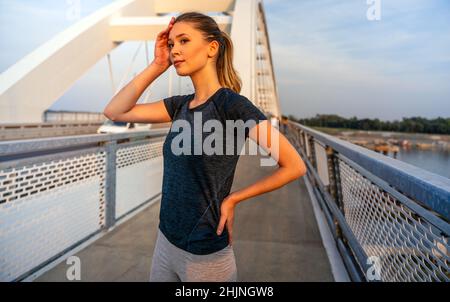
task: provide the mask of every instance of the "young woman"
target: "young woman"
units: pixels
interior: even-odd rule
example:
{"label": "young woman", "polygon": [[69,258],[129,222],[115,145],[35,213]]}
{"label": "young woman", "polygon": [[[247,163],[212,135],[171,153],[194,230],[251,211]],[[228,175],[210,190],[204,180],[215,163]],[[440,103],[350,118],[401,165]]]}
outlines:
{"label": "young woman", "polygon": [[[164,169],[159,228],[151,266],[150,281],[237,281],[237,271],[232,242],[234,210],[239,202],[276,189],[306,174],[305,165],[296,150],[276,128],[272,127],[264,114],[245,97],[240,94],[241,82],[232,64],[233,47],[230,37],[219,29],[218,25],[211,17],[195,12],[188,12],[172,18],[167,28],[158,34],[155,44],[154,61],[114,96],[104,111],[104,115],[114,121],[149,123],[173,122],[163,146]],[[228,151],[212,153],[197,149],[198,144],[192,143],[199,134],[203,142],[210,133],[199,133],[208,123],[216,120],[215,128],[230,121],[254,122],[254,126],[245,128],[241,138],[244,142],[249,137],[269,153],[279,166],[274,173],[243,189],[230,193],[235,170],[240,151],[233,143],[231,155]],[[179,76],[190,76],[195,90],[194,94],[172,96],[156,102],[145,104],[135,104],[143,91],[173,64]],[[183,140],[183,154],[178,153],[179,142],[175,143],[180,127],[175,125],[178,121],[194,128],[193,140]],[[237,135],[227,130],[219,133],[218,138]],[[225,137],[220,150],[225,150],[229,142]],[[270,140],[277,136],[277,143]]]}

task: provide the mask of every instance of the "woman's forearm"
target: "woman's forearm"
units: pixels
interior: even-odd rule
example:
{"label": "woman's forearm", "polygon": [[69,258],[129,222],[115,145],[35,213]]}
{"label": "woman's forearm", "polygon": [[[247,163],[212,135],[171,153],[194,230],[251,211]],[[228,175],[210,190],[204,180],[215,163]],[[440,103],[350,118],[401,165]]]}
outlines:
{"label": "woman's forearm", "polygon": [[148,86],[166,70],[165,68],[154,63],[149,65],[117,93],[113,97],[104,110],[104,114],[110,118],[114,118],[114,116],[124,113],[130,110],[135,106],[137,101],[142,94]]}
{"label": "woman's forearm", "polygon": [[247,187],[232,193],[232,199],[235,204],[255,196],[268,192],[272,191],[279,188],[288,183],[298,178],[304,174],[298,174],[298,172],[286,167],[279,167],[275,172],[264,178]]}

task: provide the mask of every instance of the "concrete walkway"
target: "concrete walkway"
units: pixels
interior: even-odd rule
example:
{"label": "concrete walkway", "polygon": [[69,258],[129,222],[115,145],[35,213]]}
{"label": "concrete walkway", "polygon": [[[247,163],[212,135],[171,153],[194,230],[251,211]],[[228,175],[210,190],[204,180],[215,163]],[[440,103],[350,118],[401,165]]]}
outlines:
{"label": "concrete walkway", "polygon": [[[323,246],[309,196],[302,178],[276,190],[242,202],[237,205],[235,212],[234,235],[233,243],[237,264],[239,281],[333,281],[330,264]],[[81,281],[148,281],[151,263],[159,219],[159,201],[158,201],[76,254],[81,259]],[[277,167],[259,167],[259,157],[240,155],[232,191],[242,188],[250,184],[274,171]],[[66,271],[69,266],[64,261],[34,281],[66,281]]]}

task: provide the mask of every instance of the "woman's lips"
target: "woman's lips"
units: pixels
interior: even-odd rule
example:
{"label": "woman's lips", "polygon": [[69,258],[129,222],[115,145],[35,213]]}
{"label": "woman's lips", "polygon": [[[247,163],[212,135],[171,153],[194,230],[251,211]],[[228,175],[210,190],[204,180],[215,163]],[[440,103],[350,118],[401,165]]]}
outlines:
{"label": "woman's lips", "polygon": [[185,61],[178,61],[174,63],[174,66],[178,66]]}

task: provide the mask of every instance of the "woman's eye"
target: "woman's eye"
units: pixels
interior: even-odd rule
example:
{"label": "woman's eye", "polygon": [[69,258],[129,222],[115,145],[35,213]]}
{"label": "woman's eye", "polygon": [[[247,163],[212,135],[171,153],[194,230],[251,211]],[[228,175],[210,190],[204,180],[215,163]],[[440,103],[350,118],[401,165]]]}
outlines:
{"label": "woman's eye", "polygon": [[[185,39],[183,39],[179,41],[183,42],[187,42],[190,40]],[[170,48],[173,47],[174,44],[168,44],[169,49]]]}

